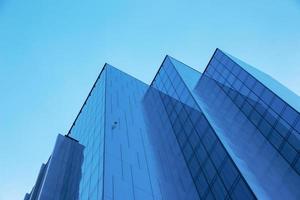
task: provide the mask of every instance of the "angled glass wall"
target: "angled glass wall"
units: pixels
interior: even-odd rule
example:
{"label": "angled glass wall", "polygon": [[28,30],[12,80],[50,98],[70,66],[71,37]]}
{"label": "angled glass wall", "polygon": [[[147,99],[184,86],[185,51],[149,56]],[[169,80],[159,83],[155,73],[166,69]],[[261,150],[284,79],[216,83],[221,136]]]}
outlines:
{"label": "angled glass wall", "polygon": [[217,50],[206,71],[205,70],[205,75],[216,80],[221,87],[248,118],[259,130],[272,145],[276,149],[298,174],[300,174],[300,114],[292,107],[254,77],[220,50]]}
{"label": "angled glass wall", "polygon": [[[299,176],[297,171],[298,153],[298,135],[296,126],[298,117],[295,110],[285,103],[265,86],[260,83],[257,79],[219,50],[217,50],[194,90],[194,95],[201,108],[223,142],[227,150],[251,187],[259,199],[297,199],[300,194],[298,188],[300,184]],[[289,111],[295,114],[293,120],[292,125],[288,123],[287,115],[282,114]]]}
{"label": "angled glass wall", "polygon": [[159,94],[169,118],[171,124],[188,166],[201,199],[223,199],[227,198],[236,199],[255,199],[255,196],[247,184],[225,149],[222,143],[209,123],[197,104],[189,89],[179,74],[170,58],[166,57],[162,65],[151,86],[161,91]]}
{"label": "angled glass wall", "polygon": [[103,179],[104,145],[104,138],[105,106],[105,89],[106,71],[107,65],[105,65],[100,74],[85,102],[76,119],[69,132],[70,136],[76,139],[85,146],[84,153],[84,161],[82,167],[82,177],[80,183],[79,195],[79,199],[101,199],[103,194]]}

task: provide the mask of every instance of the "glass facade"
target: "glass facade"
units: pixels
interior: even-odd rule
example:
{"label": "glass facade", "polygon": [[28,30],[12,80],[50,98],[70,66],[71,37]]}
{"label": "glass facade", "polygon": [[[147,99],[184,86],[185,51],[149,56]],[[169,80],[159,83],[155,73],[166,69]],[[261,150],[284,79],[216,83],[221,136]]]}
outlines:
{"label": "glass facade", "polygon": [[[206,69],[202,75],[192,93],[210,123],[223,143],[234,162],[252,190],[258,199],[297,199],[300,194],[298,189],[300,185],[299,173],[297,168],[299,144],[299,134],[296,127],[299,112],[293,108],[279,96],[271,91],[267,85],[263,85],[260,80],[247,71],[245,66],[239,64],[233,59],[225,53],[220,50],[216,50]],[[292,121],[293,125],[289,125],[287,121]],[[290,114],[282,114],[287,112],[287,109]]]}
{"label": "glass facade", "polygon": [[173,129],[175,135],[182,151],[199,194],[202,199],[250,199],[254,199],[255,197],[251,190],[241,175],[219,139],[208,121],[198,105],[190,91],[178,72],[170,57],[166,57],[164,62],[153,82],[151,86],[162,92],[159,93]]}
{"label": "glass facade", "polygon": [[58,135],[53,152],[46,164],[42,165],[36,182],[31,192],[25,195],[24,200],[36,200],[65,199],[74,199],[78,198],[79,186],[80,181],[81,177],[81,167],[83,160],[83,153],[84,147],[75,140],[67,136]]}
{"label": "glass facade", "polygon": [[81,110],[70,130],[69,135],[77,140],[85,146],[84,155],[84,161],[82,167],[82,176],[80,184],[79,193],[79,199],[98,199],[102,198],[103,194],[103,170],[104,161],[103,163],[104,153],[104,137],[105,111],[106,71],[107,65],[105,65],[99,76]]}
{"label": "glass facade", "polygon": [[252,199],[300,199],[300,160],[299,147],[300,117],[298,108],[279,92],[273,89],[275,82],[262,73],[258,73],[245,63],[217,49],[203,74],[169,56],[166,57],[150,85],[146,84],[123,72],[107,64],[103,68],[67,136],[77,139],[84,147],[79,189],[76,199],[104,199],[108,200],[119,199]]}
{"label": "glass facade", "polygon": [[264,85],[239,65],[218,49],[206,70],[205,76],[217,81],[217,85],[222,89],[245,115],[257,128],[261,133],[280,154],[291,166],[295,171],[296,173],[300,174],[300,169],[298,164],[300,157],[300,131],[297,124],[300,124],[300,115],[296,110],[271,91],[268,87]]}

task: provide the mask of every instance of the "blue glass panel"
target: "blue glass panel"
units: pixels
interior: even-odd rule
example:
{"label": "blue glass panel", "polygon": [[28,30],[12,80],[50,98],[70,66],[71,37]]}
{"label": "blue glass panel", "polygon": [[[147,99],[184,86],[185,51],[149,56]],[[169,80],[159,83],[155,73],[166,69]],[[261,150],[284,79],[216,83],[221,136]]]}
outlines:
{"label": "blue glass panel", "polygon": [[276,112],[279,114],[280,114],[285,106],[285,104],[282,100],[278,98],[274,98],[274,99],[271,104],[271,108]]}
{"label": "blue glass panel", "polygon": [[296,111],[289,106],[286,106],[286,107],[283,112],[282,114],[284,119],[288,121],[287,122],[291,125],[293,125],[297,118],[298,114]]}
{"label": "blue glass panel", "polygon": [[274,97],[274,94],[269,90],[265,88],[262,94],[261,95],[262,98],[265,103],[269,105]]}
{"label": "blue glass panel", "polygon": [[221,182],[222,181],[218,178],[216,178],[213,184],[212,189],[213,192],[215,197],[217,198],[215,199],[225,199],[227,192],[225,188]]}
{"label": "blue glass panel", "polygon": [[245,115],[249,116],[252,110],[252,108],[250,104],[246,101],[245,101],[242,107],[242,111],[243,111]]}
{"label": "blue glass panel", "polygon": [[299,153],[300,149],[300,134],[295,131],[292,131],[290,135],[289,136],[288,141],[294,148],[295,146],[296,151],[298,151]]}
{"label": "blue glass panel", "polygon": [[277,119],[277,115],[278,116],[275,112],[270,109],[268,110],[267,111],[264,115],[265,119],[268,121],[271,126],[274,126]]}
{"label": "blue glass panel", "polygon": [[252,112],[251,117],[250,115],[250,119],[252,122],[253,123],[257,126],[258,126],[262,118],[263,117],[259,114],[257,113],[259,112]]}
{"label": "blue glass panel", "polygon": [[247,77],[249,76],[247,72],[243,70],[242,69],[238,77],[242,82],[246,81]]}
{"label": "blue glass panel", "polygon": [[259,125],[259,130],[263,133],[267,135],[268,135],[268,134],[271,130],[272,128],[270,124],[265,120],[264,119],[262,120],[261,121]]}
{"label": "blue glass panel", "polygon": [[196,149],[196,155],[200,163],[200,164],[204,163],[204,162],[207,158],[208,155],[207,154],[205,149],[202,144],[199,144]]}
{"label": "blue glass panel", "polygon": [[234,64],[232,71],[232,73],[236,76],[238,76],[241,70],[241,68],[239,66],[235,65]]}
{"label": "blue glass panel", "polygon": [[288,161],[289,163],[293,163],[293,162],[295,159],[297,155],[297,151],[296,153],[295,149],[292,148],[291,145],[290,145],[287,143],[285,143],[281,151],[282,153]]}
{"label": "blue glass panel", "polygon": [[265,113],[267,109],[267,105],[263,102],[260,100],[259,100],[255,107],[255,110],[262,115],[264,115],[264,113]]}
{"label": "blue glass panel", "polygon": [[232,163],[229,159],[227,159],[224,164],[224,165],[220,171],[221,176],[224,183],[228,190],[229,190],[234,182],[238,175],[238,171],[237,171]]}
{"label": "blue glass panel", "polygon": [[211,157],[212,161],[213,162],[217,169],[219,169],[226,156],[226,154],[224,150],[224,149],[220,143],[221,142],[217,142],[211,153]]}
{"label": "blue glass panel", "polygon": [[199,137],[196,131],[194,130],[193,130],[190,135],[189,139],[191,146],[192,144],[193,149],[196,149],[199,143]]}
{"label": "blue glass panel", "polygon": [[256,81],[255,80],[252,76],[247,76],[246,80],[245,81],[246,86],[251,89],[252,89],[252,88],[254,85]]}
{"label": "blue glass panel", "polygon": [[210,151],[217,139],[214,132],[213,132],[211,128],[207,129],[207,130],[203,138],[203,143],[207,150]]}
{"label": "blue glass panel", "polygon": [[300,173],[300,157],[298,157],[298,159],[295,165],[295,167],[298,173]]}
{"label": "blue glass panel", "polygon": [[286,137],[289,131],[290,127],[284,120],[280,119],[279,120],[276,125],[275,128],[283,137]]}
{"label": "blue glass panel", "polygon": [[283,141],[283,137],[275,130],[273,130],[269,137],[269,139],[274,146],[278,149],[279,149],[284,140]]}
{"label": "blue glass panel", "polygon": [[205,198],[207,193],[209,189],[208,187],[208,183],[206,181],[203,173],[201,173],[196,180],[196,185],[200,195],[203,198]]}
{"label": "blue glass panel", "polygon": [[245,182],[241,179],[240,179],[238,183],[236,185],[231,196],[232,199],[241,200],[241,199],[246,200],[255,199],[251,193],[247,189]]}
{"label": "blue glass panel", "polygon": [[296,123],[295,128],[300,134],[300,119],[299,115]]}
{"label": "blue glass panel", "polygon": [[214,167],[213,166],[212,162],[208,159],[204,164],[204,172],[209,183],[211,183],[216,173],[216,171]]}
{"label": "blue glass panel", "polygon": [[258,96],[260,96],[262,93],[264,89],[264,87],[261,83],[257,82],[256,82],[253,89],[254,93]]}

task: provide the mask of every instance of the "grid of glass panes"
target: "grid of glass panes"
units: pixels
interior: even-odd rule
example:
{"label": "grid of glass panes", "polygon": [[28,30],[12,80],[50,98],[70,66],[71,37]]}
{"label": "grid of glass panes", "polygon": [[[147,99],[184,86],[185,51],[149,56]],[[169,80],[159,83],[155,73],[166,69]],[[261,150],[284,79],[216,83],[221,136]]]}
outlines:
{"label": "grid of glass panes", "polygon": [[97,81],[92,90],[78,117],[75,122],[75,123],[70,131],[71,136],[78,140],[82,144],[85,146],[84,151],[84,159],[82,167],[82,174],[80,183],[79,194],[79,199],[89,199],[94,200],[102,198],[103,172],[103,164],[104,142],[104,115],[105,93],[105,70],[104,70]]}
{"label": "grid of glass panes", "polygon": [[[164,65],[159,71],[153,83],[154,87],[162,91],[160,95],[170,120],[172,127],[182,151],[198,191],[201,198],[206,199],[255,199],[255,197],[248,185],[239,172],[207,120],[199,108],[191,107],[190,105],[196,105],[192,96],[177,72],[176,72],[175,68],[169,65]],[[183,102],[189,102],[189,105],[181,103]]]}
{"label": "grid of glass panes", "polygon": [[[151,85],[155,88],[159,89],[162,92],[196,109],[198,109],[198,107],[196,103],[193,98],[190,98],[190,93],[188,88],[183,82],[183,81],[173,65],[169,57],[166,57],[166,58],[162,66],[159,70],[159,71],[156,75]],[[171,77],[168,79],[164,78],[166,77]]]}
{"label": "grid of glass panes", "polygon": [[[172,163],[172,168],[177,168],[181,174],[177,174],[181,177],[179,183],[175,182],[179,185],[175,185],[174,190],[178,190],[176,192],[177,199],[200,199],[197,189],[196,185],[194,182],[195,177],[192,177],[188,166],[184,156],[182,153],[182,149],[178,142],[175,135],[173,131],[172,125],[170,122],[168,114],[162,101],[161,95],[159,90],[152,88],[154,87],[149,87],[145,95],[145,100],[144,102],[146,106],[147,116],[152,120],[148,120],[151,125],[148,126],[153,127],[150,133],[154,132],[158,133],[159,140],[163,141],[162,145],[170,145],[170,150],[174,153],[173,157],[178,161]],[[184,196],[182,195],[179,196],[178,191],[182,189],[188,194]],[[165,198],[162,194],[162,199],[166,199]],[[170,161],[170,158],[165,160]],[[186,167],[182,167],[183,164]],[[171,199],[175,199],[174,197]]]}
{"label": "grid of glass panes", "polygon": [[300,117],[299,113],[275,94],[227,56],[218,49],[209,64],[203,76],[207,76],[217,81],[217,83],[221,88],[232,100],[265,137],[283,157],[295,170],[300,175]]}

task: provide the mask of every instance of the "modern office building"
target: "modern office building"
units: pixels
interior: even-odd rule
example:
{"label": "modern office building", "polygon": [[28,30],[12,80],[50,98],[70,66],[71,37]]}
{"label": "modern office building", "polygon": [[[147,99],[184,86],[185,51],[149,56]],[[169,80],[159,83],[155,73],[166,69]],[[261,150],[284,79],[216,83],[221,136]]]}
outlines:
{"label": "modern office building", "polygon": [[169,56],[166,56],[151,84],[148,85],[121,71],[107,64],[103,68],[67,135],[58,137],[54,150],[48,162],[42,166],[36,183],[31,193],[25,195],[26,199],[132,200],[153,200],[236,199],[300,199],[300,97],[289,90],[266,74],[222,51],[217,49],[202,74]]}

